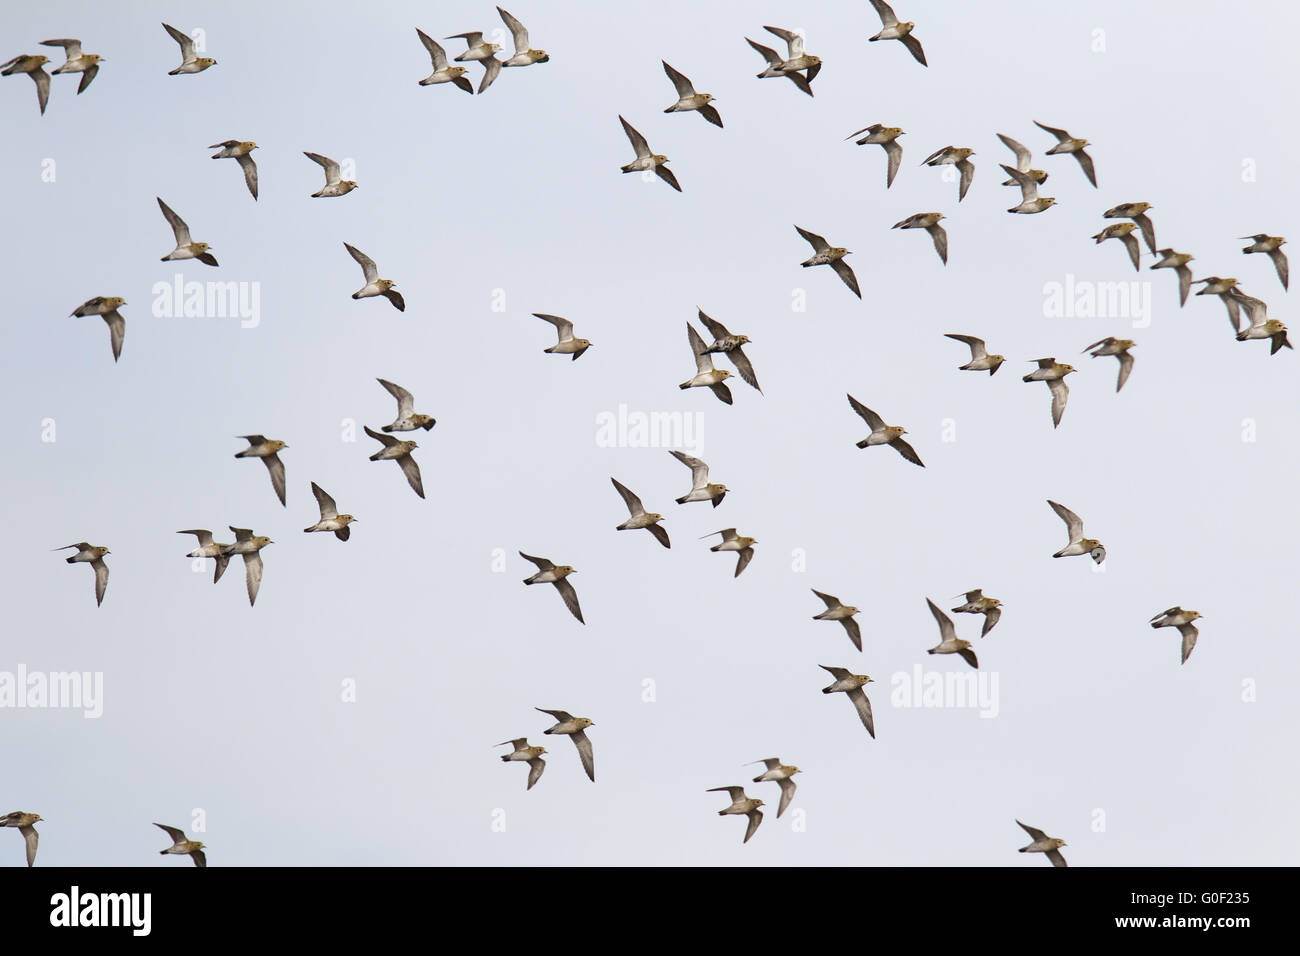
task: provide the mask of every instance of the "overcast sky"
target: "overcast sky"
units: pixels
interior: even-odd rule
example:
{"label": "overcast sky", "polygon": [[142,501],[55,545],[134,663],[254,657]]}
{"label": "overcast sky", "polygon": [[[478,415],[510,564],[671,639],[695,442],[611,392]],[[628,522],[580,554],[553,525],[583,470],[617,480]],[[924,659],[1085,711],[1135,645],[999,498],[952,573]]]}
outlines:
{"label": "overcast sky", "polygon": [[[1298,835],[1291,737],[1300,419],[1296,352],[1234,341],[1220,301],[1202,296],[1180,310],[1172,272],[1134,272],[1119,242],[1092,243],[1110,205],[1149,200],[1158,242],[1195,255],[1195,274],[1236,276],[1284,322],[1295,316],[1266,256],[1242,256],[1239,235],[1294,232],[1296,124],[1280,119],[1299,15],[1287,5],[1135,2],[956,4],[899,0],[931,63],[923,69],[898,42],[867,44],[880,25],[868,3],[510,2],[551,62],[505,72],[483,96],[418,83],[431,67],[416,35],[505,30],[490,3],[321,3],[22,4],[7,11],[3,59],[70,35],[107,60],[86,93],[59,75],[42,118],[28,77],[0,78],[8,311],[3,400],[6,616],[0,670],[103,672],[102,717],[71,709],[2,709],[3,806],[42,814],[39,865],[172,865],[154,821],[190,829],[201,809],[211,865],[835,864],[1040,866],[1015,818],[1064,838],[1071,866],[1290,863]],[[981,641],[977,616],[955,616],[997,691],[997,710],[892,706],[893,674],[970,672],[957,656],[927,657],[939,634],[926,606],[978,586],[1007,605],[1000,625]],[[604,447],[596,422],[625,413],[685,413],[726,502],[677,506],[690,474],[661,447]],[[735,406],[676,386],[694,373],[684,327],[699,308],[745,335],[764,394],[734,381]],[[249,608],[238,563],[215,588],[177,529],[234,525],[272,536],[258,606]],[[360,428],[391,422],[395,405],[376,377],[404,384],[438,426],[414,434],[428,500],[419,500]],[[258,289],[259,316],[168,317],[153,289],[175,277]],[[824,65],[811,100],[783,79],[757,80],[765,24],[803,29]],[[999,131],[1030,146],[1060,206],[1037,216],[1010,216]],[[1048,288],[1137,281],[1150,315],[1050,317]],[[572,565],[587,624],[572,619],[551,587],[525,587],[521,550]],[[908,429],[924,471],[887,448],[855,449],[867,432],[845,392]],[[619,113],[670,159],[684,192],[617,170],[633,156]],[[662,58],[715,95],[726,129],[662,110],[676,100]],[[253,431],[287,441],[288,508],[279,506],[261,463],[233,458]],[[1051,560],[1067,536],[1046,498],[1072,507],[1110,554],[1100,573],[1087,558]],[[799,269],[810,252],[795,223],[852,250],[862,303],[827,268]],[[1062,427],[1052,430],[1047,387],[1018,380],[1047,355],[1078,366]],[[870,674],[878,739],[872,741],[818,663]],[[174,244],[154,197],[168,201],[221,264],[158,261]],[[573,747],[534,706],[590,717],[598,782],[586,780]],[[406,297],[405,314],[380,299],[350,300],[363,281],[343,242],[367,252]],[[67,314],[97,295],[126,297],[126,346],[114,365],[104,322]],[[886,191],[884,152],[842,140],[875,122],[905,128],[902,171]],[[630,530],[612,475],[665,515],[672,549]],[[750,844],[710,787],[742,783],[770,812]],[[96,608],[90,570],[49,549],[80,540],[111,547],[108,597]],[[313,479],[359,519],[349,542],[301,530],[317,521]],[[776,820],[777,786],[748,783],[769,755],[803,768],[793,810]],[[1205,614],[1196,653],[1180,667],[1177,633],[1146,622],[1175,603]],[[304,149],[354,163],[359,189],[342,199],[310,199],[324,180]],[[170,78],[181,57],[159,22],[206,32],[209,71]],[[541,353],[555,335],[532,311],[566,315],[595,346],[578,361]],[[920,160],[949,143],[977,150],[970,194]],[[1101,188],[1094,189],[1033,119],[1089,139]],[[254,203],[235,163],[204,147],[229,138],[256,140],[261,198]],[[978,334],[1009,360],[997,376],[956,371],[969,355],[944,332]],[[760,542],[744,575],[699,536],[731,525]],[[1136,339],[1134,374],[1117,396],[1115,361],[1078,354],[1107,335]],[[523,735],[551,750],[538,786],[493,743]],[[946,213],[951,260],[942,266],[925,233],[888,227],[923,210]],[[856,651],[809,588],[860,606],[865,651]],[[23,865],[18,834],[0,840],[0,866]]]}

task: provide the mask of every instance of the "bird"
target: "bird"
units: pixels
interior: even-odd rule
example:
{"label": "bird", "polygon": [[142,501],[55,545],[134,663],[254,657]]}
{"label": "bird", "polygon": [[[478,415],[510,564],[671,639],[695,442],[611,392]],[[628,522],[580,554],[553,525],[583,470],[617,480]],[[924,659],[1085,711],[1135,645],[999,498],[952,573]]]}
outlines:
{"label": "bird", "polygon": [[805,268],[820,265],[829,265],[854,294],[860,299],[862,298],[858,281],[851,267],[843,261],[843,257],[852,253],[848,249],[841,247],[833,247],[821,236],[806,230],[796,225],[795,227],[800,236],[813,247],[814,255],[800,264]]}
{"label": "bird", "polygon": [[108,568],[103,560],[104,556],[112,552],[105,546],[93,546],[85,541],[54,549],[54,551],[65,550],[73,548],[77,549],[78,553],[65,559],[66,563],[89,563],[95,575],[95,593],[97,606],[101,606],[105,595],[109,574]]}
{"label": "bird", "polygon": [[[1056,204],[1056,199],[1052,197],[1040,197],[1038,193],[1038,181],[1030,173],[1024,173],[1019,170],[1001,163],[1001,167],[1021,189],[1022,200],[1019,204],[1006,210],[1009,213],[1030,215],[1042,212]],[[1045,173],[1043,179],[1047,178]]]}
{"label": "bird", "polygon": [[948,244],[946,231],[939,223],[942,219],[946,218],[943,214],[935,212],[928,212],[915,214],[895,224],[890,228],[899,229],[908,229],[923,228],[930,234],[936,251],[942,261],[946,266],[948,255]]}
{"label": "bird", "polygon": [[206,857],[204,852],[205,846],[203,842],[189,840],[182,829],[154,823],[154,825],[165,831],[173,841],[173,846],[158,852],[162,855],[189,855],[196,867],[203,868],[207,866]]}
{"label": "bird", "polygon": [[1089,555],[1096,564],[1101,564],[1106,558],[1105,548],[1099,540],[1083,537],[1083,522],[1074,512],[1062,505],[1049,499],[1048,503],[1059,517],[1066,523],[1069,540],[1068,545],[1052,555],[1053,559],[1068,556]]}
{"label": "bird", "polygon": [[469,61],[479,61],[483,66],[485,71],[476,92],[480,95],[490,86],[500,73],[503,64],[493,56],[501,48],[499,44],[484,41],[482,31],[471,31],[465,33],[448,36],[446,39],[462,38],[467,42],[467,49],[454,58],[457,62]]}
{"label": "bird", "polygon": [[1227,298],[1239,303],[1248,310],[1250,324],[1236,333],[1236,340],[1241,341],[1264,339],[1271,340],[1271,354],[1276,354],[1282,347],[1293,348],[1287,336],[1287,327],[1279,320],[1267,317],[1267,305],[1261,300],[1243,294],[1234,290]]}
{"label": "bird", "polygon": [[348,243],[344,242],[345,247],[354,260],[361,266],[366,284],[352,295],[353,300],[382,295],[400,312],[405,312],[405,302],[401,294],[394,289],[395,284],[394,280],[379,278],[378,269],[374,261],[359,250]]}
{"label": "bird", "polygon": [[538,63],[548,62],[550,58],[548,53],[544,50],[531,48],[528,31],[521,22],[501,7],[497,5],[498,14],[511,32],[515,49],[515,53],[502,63],[502,67],[523,67]]}
{"label": "bird", "polygon": [[335,500],[317,484],[313,481],[311,487],[318,504],[320,512],[320,521],[304,530],[306,532],[333,532],[338,539],[346,542],[350,536],[350,524],[357,519],[350,514],[339,514]]}
{"label": "bird", "polygon": [[709,483],[709,466],[701,460],[678,450],[670,450],[670,454],[680,462],[690,468],[692,475],[692,488],[686,495],[676,498],[675,503],[682,504],[695,501],[711,501],[714,509],[720,504],[729,490],[723,483]]}
{"label": "bird", "polygon": [[1111,219],[1116,218],[1130,219],[1140,227],[1143,238],[1149,250],[1154,254],[1157,252],[1153,224],[1146,212],[1153,206],[1148,202],[1133,202],[1121,204],[1106,210],[1103,214],[1103,218]]}
{"label": "bird", "polygon": [[1002,603],[1000,600],[982,596],[982,589],[975,589],[964,593],[965,603],[957,607],[951,609],[952,613],[963,613],[982,614],[985,618],[980,637],[985,637],[990,632],[1000,619]]}
{"label": "bird", "polygon": [[974,167],[967,157],[975,154],[973,149],[963,147],[959,148],[950,145],[935,151],[921,163],[926,166],[954,165],[960,173],[959,188],[959,202],[964,198],[973,179]]}
{"label": "bird", "polygon": [[1179,281],[1179,287],[1180,307],[1184,306],[1192,283],[1192,274],[1187,265],[1194,257],[1188,254],[1178,253],[1170,247],[1156,251],[1161,260],[1148,267],[1151,269],[1174,268]]}
{"label": "bird", "polygon": [[886,127],[877,123],[854,132],[845,139],[851,139],[865,132],[869,135],[856,140],[856,145],[864,145],[873,144],[882,146],[887,156],[887,188],[891,187],[901,162],[903,147],[896,140],[906,132],[898,127]]}
{"label": "bird", "polygon": [[77,39],[65,38],[41,41],[41,45],[63,47],[65,54],[65,62],[52,71],[53,75],[76,73],[81,73],[82,77],[77,90],[78,95],[85,91],[98,73],[100,64],[104,58],[96,54],[86,54],[82,52],[81,41]]}
{"label": "bird", "polygon": [[[1028,177],[1036,184],[1040,185],[1045,182],[1049,174],[1042,170],[1032,168],[1032,152],[1021,143],[999,132],[998,137],[1006,146],[1012,150],[1016,158],[1015,169]],[[1014,178],[1000,183],[1004,186],[1020,186],[1019,182]]]}
{"label": "bird", "polygon": [[743,380],[761,393],[751,362],[743,351],[743,346],[752,342],[747,335],[732,335],[722,323],[711,318],[697,307],[698,317],[715,340],[706,348],[706,352],[713,354],[725,354],[732,363]]}
{"label": "bird", "polygon": [[1092,357],[1111,356],[1116,357],[1119,363],[1119,369],[1116,387],[1116,392],[1121,391],[1133,368],[1134,359],[1129,351],[1136,343],[1132,340],[1107,337],[1088,346],[1082,352],[1087,353],[1091,351]]}
{"label": "bird", "polygon": [[192,558],[211,558],[215,560],[215,569],[213,583],[217,583],[225,571],[232,553],[232,544],[219,543],[214,541],[212,531],[205,529],[189,529],[176,532],[182,534],[192,534],[197,537],[199,546],[196,550],[189,552],[186,556]]}
{"label": "bird", "polygon": [[419,85],[423,86],[446,83],[451,83],[468,93],[473,94],[474,88],[471,82],[464,74],[468,71],[466,67],[449,65],[444,48],[439,43],[417,28],[417,33],[432,61],[433,72],[427,77],[419,81]]}
{"label": "bird", "polygon": [[777,819],[781,817],[792,801],[797,788],[793,775],[803,771],[796,766],[782,764],[779,758],[767,758],[750,763],[764,763],[766,770],[754,778],[752,782],[777,782],[782,790],[777,813]]}
{"label": "bird", "polygon": [[1230,322],[1233,327],[1234,333],[1241,331],[1240,322],[1240,308],[1237,300],[1238,294],[1237,290],[1238,280],[1234,277],[1226,277],[1211,276],[1201,279],[1193,280],[1191,284],[1204,284],[1204,288],[1198,291],[1195,295],[1216,295],[1220,297],[1226,307]]}
{"label": "bird", "polygon": [[1149,623],[1152,628],[1176,627],[1182,637],[1181,648],[1181,663],[1185,664],[1197,642],[1199,632],[1192,622],[1204,617],[1199,611],[1185,610],[1178,606],[1174,606],[1151,618]]}
{"label": "bird", "polygon": [[678,386],[683,390],[695,387],[708,387],[723,404],[731,405],[733,401],[731,393],[724,381],[732,375],[729,371],[715,369],[704,342],[695,329],[687,321],[688,339],[695,358],[697,369],[696,375]]}
{"label": "bird", "polygon": [[1132,234],[1138,227],[1135,222],[1124,222],[1110,225],[1091,237],[1099,244],[1109,239],[1119,239],[1126,247],[1135,270],[1140,272],[1140,250],[1137,238]]}
{"label": "bird", "polygon": [[1252,240],[1252,244],[1242,250],[1243,254],[1263,253],[1268,255],[1272,261],[1279,279],[1285,290],[1289,288],[1289,268],[1287,256],[1279,248],[1288,241],[1283,237],[1277,236],[1270,236],[1264,233],[1240,238]]}
{"label": "bird", "polygon": [[251,151],[259,147],[257,143],[250,141],[240,141],[231,139],[209,146],[220,151],[213,155],[211,159],[236,158],[242,169],[247,187],[255,200],[258,198],[258,173],[256,165],[251,155]]}
{"label": "bird", "polygon": [[971,349],[971,361],[959,367],[959,370],[988,371],[991,377],[1005,361],[1004,355],[988,353],[983,339],[968,335],[953,333],[945,333],[945,337],[964,343]]}
{"label": "bird", "polygon": [[646,512],[640,498],[620,482],[611,477],[611,481],[626,505],[630,513],[629,519],[616,527],[616,530],[646,529],[666,548],[670,548],[670,541],[667,531],[658,524],[664,517],[659,514]]}
{"label": "bird", "polygon": [[397,462],[411,487],[421,499],[425,498],[419,466],[410,453],[419,446],[415,441],[403,441],[385,434],[374,431],[367,426],[362,426],[366,434],[382,443],[384,447],[369,457],[369,461],[393,460]]}
{"label": "bird", "polygon": [[759,542],[751,537],[738,535],[735,528],[728,528],[701,536],[701,539],[711,537],[716,534],[722,535],[722,541],[710,548],[710,552],[738,552],[738,560],[733,578],[738,578],[753,558],[753,545]]}
{"label": "bird", "polygon": [[553,717],[558,723],[542,732],[547,735],[559,734],[569,736],[577,750],[584,770],[591,781],[595,783],[594,760],[592,745],[585,732],[586,728],[594,726],[594,722],[584,717],[575,717],[566,711],[534,708]]}
{"label": "bird", "polygon": [[678,101],[663,111],[667,113],[697,111],[706,121],[720,128],[724,126],[716,107],[710,104],[715,98],[712,94],[696,92],[691,81],[665,61],[661,61],[665,72],[677,91]]}
{"label": "bird", "polygon": [[1047,151],[1047,155],[1066,154],[1072,154],[1079,164],[1090,183],[1096,188],[1097,183],[1093,161],[1089,154],[1085,151],[1085,147],[1092,144],[1085,139],[1074,138],[1066,130],[1050,127],[1038,122],[1034,121],[1037,126],[1057,137],[1058,143]]}
{"label": "bird", "polygon": [[519,555],[539,568],[538,572],[523,580],[524,585],[551,583],[560,594],[567,608],[580,623],[585,623],[575,589],[567,579],[569,575],[577,572],[572,566],[566,565],[557,566],[548,559],[528,555],[520,551]]}
{"label": "bird", "polygon": [[969,641],[958,638],[952,620],[927,597],[927,604],[939,627],[941,635],[941,642],[934,647],[927,650],[927,654],[957,654],[973,668],[978,669],[978,661]]}
{"label": "bird", "polygon": [[784,77],[790,80],[801,91],[810,97],[814,95],[811,85],[811,77],[815,71],[809,70],[809,77],[795,71],[786,71],[783,67],[785,61],[783,57],[774,50],[747,37],[746,42],[766,60],[767,65],[763,71],[756,75],[758,79],[767,78]]}
{"label": "bird", "polygon": [[742,844],[747,843],[757,830],[763,819],[763,814],[759,808],[764,805],[762,800],[747,797],[742,786],[726,786],[722,787],[710,788],[705,792],[727,792],[732,802],[730,806],[718,812],[719,816],[732,815],[745,815],[749,819]]}
{"label": "bird", "polygon": [[250,447],[241,451],[234,456],[236,459],[254,457],[262,459],[269,473],[273,488],[282,505],[286,505],[286,485],[284,465],[278,455],[279,451],[288,447],[284,441],[268,439],[259,433],[254,435],[237,436],[249,442]]}
{"label": "bird", "polygon": [[236,528],[230,525],[230,530],[236,535],[236,541],[228,547],[228,555],[242,555],[245,564],[246,576],[246,588],[251,606],[254,606],[260,587],[263,574],[263,567],[260,550],[266,546],[275,543],[267,536],[254,535],[251,529]]}
{"label": "bird", "polygon": [[857,650],[862,651],[861,635],[859,625],[852,617],[861,611],[858,607],[845,605],[836,597],[814,589],[809,589],[826,604],[826,610],[814,616],[813,620],[837,621],[842,624],[850,639]]}
{"label": "bird", "polygon": [[859,402],[851,395],[847,395],[850,406],[868,424],[872,431],[868,437],[856,443],[856,447],[863,449],[871,446],[887,444],[894,448],[904,459],[921,467],[925,466],[911,445],[900,436],[908,433],[904,427],[887,425],[879,415]]}
{"label": "bird", "polygon": [[161,258],[161,261],[181,260],[195,258],[207,265],[215,267],[219,264],[209,250],[209,243],[192,241],[189,227],[160,197],[156,197],[160,209],[173,231],[176,245],[172,252]]}
{"label": "bird", "polygon": [[396,399],[398,406],[397,418],[390,424],[381,427],[384,433],[412,431],[422,428],[427,431],[432,429],[436,424],[436,420],[433,416],[414,412],[414,399],[412,393],[398,385],[381,378],[376,380]]}
{"label": "bird", "polygon": [[871,705],[862,689],[865,684],[875,681],[869,676],[853,674],[846,668],[834,666],[817,665],[832,675],[835,679],[832,684],[822,689],[823,694],[843,692],[853,704],[864,726],[871,737],[875,738],[874,720]]}
{"label": "bird", "polygon": [[658,177],[680,193],[682,189],[673,172],[664,165],[669,161],[666,156],[652,153],[645,138],[620,115],[619,118],[625,133],[636,153],[636,159],[620,167],[623,173],[653,170]]}
{"label": "bird", "polygon": [[47,56],[22,54],[0,65],[0,75],[28,74],[35,82],[40,113],[44,114],[48,102],[50,86],[50,75],[45,72],[43,68],[46,63],[50,62]]}
{"label": "bird", "polygon": [[214,58],[203,56],[197,56],[196,46],[194,41],[191,37],[172,26],[163,22],[163,26],[168,33],[180,46],[183,63],[175,69],[170,71],[167,75],[197,74],[218,63]]}
{"label": "bird", "polygon": [[77,317],[100,315],[109,327],[111,348],[115,362],[119,359],[125,335],[125,320],[118,310],[127,303],[123,297],[109,297],[97,296],[81,304],[70,316]]}
{"label": "bird", "polygon": [[334,160],[317,153],[304,151],[306,157],[323,167],[326,183],[318,192],[311,194],[312,198],[326,198],[344,196],[359,185],[354,180],[341,180],[341,171],[339,163]]}
{"label": "bird", "polygon": [[27,867],[33,866],[37,851],[40,836],[33,826],[37,822],[42,822],[43,818],[39,814],[20,811],[14,811],[0,817],[0,827],[6,827],[17,828],[24,839]]}
{"label": "bird", "polygon": [[530,746],[526,738],[518,738],[508,741],[504,741],[494,746],[510,745],[514,752],[500,757],[503,762],[521,761],[527,763],[529,767],[526,790],[530,790],[540,779],[545,769],[546,761],[541,758],[547,751],[544,747],[536,746]]}
{"label": "bird", "polygon": [[788,54],[780,66],[781,71],[788,74],[804,71],[809,84],[820,71],[822,65],[821,58],[805,53],[805,39],[801,33],[773,26],[764,26],[765,30],[786,42]]}
{"label": "bird", "polygon": [[870,0],[882,23],[883,29],[875,35],[869,38],[869,42],[892,39],[899,40],[908,50],[916,61],[923,66],[928,66],[923,49],[920,43],[912,34],[915,22],[900,22],[889,4],[881,0]]}
{"label": "bird", "polygon": [[557,344],[544,349],[545,353],[551,354],[572,355],[572,360],[576,361],[593,344],[586,338],[576,338],[573,334],[573,325],[571,321],[560,316],[538,313],[533,313],[534,317],[541,319],[553,325],[557,333]]}
{"label": "bird", "polygon": [[1068,400],[1069,390],[1064,377],[1076,370],[1072,365],[1056,362],[1054,356],[1036,360],[1039,368],[1023,377],[1022,381],[1026,383],[1040,381],[1046,383],[1051,393],[1052,401],[1051,409],[1054,428],[1059,426]]}
{"label": "bird", "polygon": [[1050,838],[1041,830],[1024,824],[1017,819],[1017,824],[1028,833],[1033,842],[1027,846],[1019,849],[1020,853],[1033,852],[1044,852],[1055,868],[1066,868],[1067,864],[1059,848],[1067,845],[1065,841],[1059,838]]}

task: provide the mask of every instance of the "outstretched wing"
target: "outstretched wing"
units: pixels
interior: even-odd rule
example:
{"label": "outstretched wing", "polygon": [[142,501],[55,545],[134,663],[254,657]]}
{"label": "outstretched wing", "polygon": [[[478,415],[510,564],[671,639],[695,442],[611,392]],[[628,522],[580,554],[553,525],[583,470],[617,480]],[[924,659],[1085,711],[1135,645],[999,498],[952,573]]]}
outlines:
{"label": "outstretched wing", "polygon": [[847,395],[850,405],[857,414],[864,419],[872,430],[876,431],[887,427],[883,419],[873,411],[860,403],[852,395]]}
{"label": "outstretched wing", "polygon": [[398,418],[406,418],[414,413],[414,402],[412,393],[396,384],[381,378],[376,380],[398,401]]}
{"label": "outstretched wing", "polygon": [[369,257],[353,246],[345,242],[344,244],[346,249],[358,264],[362,267],[365,280],[367,284],[374,282],[378,279],[378,272],[376,264]]}

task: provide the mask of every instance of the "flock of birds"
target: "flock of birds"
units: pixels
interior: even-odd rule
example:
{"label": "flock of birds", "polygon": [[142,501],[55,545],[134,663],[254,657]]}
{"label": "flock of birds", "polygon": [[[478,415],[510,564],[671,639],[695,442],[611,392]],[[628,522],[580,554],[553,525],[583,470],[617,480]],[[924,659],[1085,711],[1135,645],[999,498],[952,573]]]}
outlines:
{"label": "flock of birds", "polygon": [[[462,66],[451,65],[441,44],[417,29],[434,69],[419,85],[451,84],[471,94],[489,89],[503,67],[522,67],[549,61],[548,53],[531,47],[528,32],[518,19],[496,7],[514,39],[515,53],[502,61],[480,30],[451,35],[468,45],[454,62],[477,62],[485,69],[476,91]],[[725,356],[745,383],[762,393],[745,347],[751,338],[732,332],[700,310],[697,317],[712,338],[708,341],[688,322],[688,339],[697,372],[679,388],[708,388],[723,404],[732,404],[728,370],[714,367],[714,356]],[[1130,202],[1105,210],[1103,219],[1120,219],[1091,237],[1098,243],[1117,238],[1124,244],[1135,270],[1141,267],[1137,232],[1157,260],[1150,269],[1174,268],[1179,280],[1179,306],[1185,305],[1193,279],[1188,264],[1194,257],[1156,244],[1149,202]],[[434,416],[416,411],[413,393],[388,380],[377,380],[398,404],[394,422],[364,433],[382,444],[369,460],[396,462],[416,496],[425,498],[419,468],[413,456],[418,443],[392,435],[434,428]],[[1216,295],[1225,303],[1237,341],[1270,339],[1273,354],[1290,345],[1285,324],[1268,316],[1266,303],[1243,292],[1237,279],[1207,276],[1198,295]],[[198,547],[185,556],[215,560],[215,585],[234,556],[243,557],[249,606],[255,604],[263,574],[261,552],[272,539],[232,525],[233,542],[217,542],[209,529],[188,529],[177,533],[197,536]],[[787,43],[787,56],[746,38],[766,63],[758,78],[786,78],[808,96],[823,63],[806,51],[802,35],[770,25],[764,29]],[[1046,212],[1057,200],[1038,194],[1049,173],[1032,167],[1032,152],[1010,136],[997,134],[1014,155],[1015,165],[1000,165],[1022,197],[1008,212],[1021,215]],[[908,433],[849,395],[849,405],[871,430],[856,447],[890,446],[909,463],[925,467],[915,449],[902,436]],[[846,694],[870,737],[876,737],[872,707],[864,689],[873,679],[844,667],[820,665],[835,679],[822,692]],[[283,441],[251,433],[235,458],[259,458],[267,468],[276,498],[287,507]],[[794,227],[814,252],[801,266],[828,265],[860,300],[861,291],[844,249],[800,226]],[[537,709],[557,721],[542,733],[571,738],[588,779],[595,781],[593,749],[586,732],[594,721],[559,710]],[[569,579],[575,568],[521,552],[537,569],[523,584],[552,584],[574,618],[585,624],[576,591]],[[664,113],[697,112],[711,125],[724,126],[711,94],[698,92],[689,78],[663,61],[678,98]],[[652,152],[645,137],[620,115],[621,124],[636,154],[622,172],[652,172],[678,192],[683,191],[665,156]],[[617,479],[610,478],[630,515],[616,530],[647,530],[665,549],[672,546],[661,514],[647,511],[640,497]],[[207,243],[193,241],[188,224],[159,197],[157,203],[175,238],[175,247],[162,261],[192,260],[218,267]],[[1049,386],[1053,426],[1060,425],[1069,391],[1064,378],[1076,369],[1046,356],[1022,380]],[[903,128],[872,124],[849,135],[859,145],[880,145],[887,155],[886,189],[893,185],[901,163]],[[727,486],[710,481],[707,463],[675,449],[670,453],[691,471],[691,488],[676,503],[709,502],[716,509],[727,495]],[[1047,502],[1067,527],[1068,543],[1052,557],[1089,556],[1099,565],[1107,555],[1100,541],[1084,536],[1082,519],[1063,504]],[[923,67],[929,64],[911,22],[900,22],[887,2],[871,0],[883,27],[870,41],[897,39]],[[114,361],[119,359],[125,335],[121,296],[96,296],[76,308],[74,316],[100,315],[108,325]],[[361,268],[366,282],[351,298],[384,297],[401,312],[405,300],[367,255],[346,242],[345,249]],[[83,53],[79,39],[52,39],[41,44],[63,48],[67,59],[52,74],[82,73],[78,94],[85,91],[97,75],[102,56]],[[310,484],[321,517],[304,532],[330,532],[346,543],[356,517],[339,511],[334,499],[314,481]],[[958,637],[952,618],[927,598],[942,639],[927,654],[957,655],[974,669],[980,667],[971,642]],[[928,155],[921,166],[953,165],[958,173],[958,203],[965,199],[974,177],[973,148],[946,146]],[[40,110],[44,114],[51,88],[46,56],[24,53],[3,64],[0,75],[28,74],[35,82]],[[1176,627],[1182,637],[1181,662],[1185,664],[1197,641],[1199,612],[1174,606],[1150,619],[1152,628]],[[215,159],[236,159],[252,198],[259,196],[254,142],[229,139],[213,145]],[[1094,189],[1098,180],[1087,140],[1036,122],[1057,141],[1046,154],[1073,156]],[[97,604],[103,604],[108,582],[107,547],[81,542],[56,550],[77,549],[66,562],[91,564]],[[856,607],[813,588],[825,607],[813,620],[839,622],[858,651],[863,648]],[[746,843],[763,819],[762,800],[749,797],[741,785],[710,788],[709,792],[726,792],[732,803],[718,814],[747,816]],[[773,756],[753,783],[776,782],[781,789],[778,818],[790,807],[800,769]],[[557,341],[544,352],[580,358],[593,344],[574,335],[573,323],[559,315],[533,313],[556,329]],[[1132,340],[1107,336],[1082,350],[1094,357],[1113,356],[1120,362],[1116,390],[1122,389],[1133,368]],[[547,751],[521,737],[501,742],[512,750],[500,760],[528,764],[527,790],[539,783]],[[942,262],[948,263],[948,237],[939,212],[921,212],[895,223],[893,229],[926,229]],[[752,562],[757,540],[732,528],[721,529],[711,552],[736,552],[735,578]],[[168,75],[196,75],[217,64],[214,58],[199,55],[194,39],[171,25],[162,26],[181,47],[182,63]],[[952,612],[983,616],[982,639],[1002,617],[1002,602],[974,588]],[[1006,358],[989,351],[983,339],[963,333],[946,334],[970,349],[970,360],[959,369],[995,374]],[[1283,237],[1259,232],[1242,252],[1269,255],[1284,289],[1289,285]],[[325,184],[313,198],[337,198],[349,194],[358,184],[341,178],[340,164],[322,154],[304,153],[324,170]],[[0,826],[17,828],[24,837],[29,867],[37,854],[39,814],[16,811],[0,818]],[[1064,867],[1063,841],[1017,821],[1033,840],[1019,852],[1043,852],[1054,866]],[[189,855],[197,866],[206,866],[203,842],[188,840],[182,830],[158,824],[174,841],[162,854]],[[1251,324],[1241,326],[1243,308]]]}

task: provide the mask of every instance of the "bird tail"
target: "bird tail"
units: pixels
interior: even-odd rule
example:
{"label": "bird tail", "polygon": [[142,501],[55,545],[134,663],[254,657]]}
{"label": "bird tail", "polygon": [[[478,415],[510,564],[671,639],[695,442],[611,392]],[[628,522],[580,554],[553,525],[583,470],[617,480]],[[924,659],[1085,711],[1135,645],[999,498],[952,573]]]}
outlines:
{"label": "bird tail", "polygon": [[679,385],[679,389],[685,390],[691,387],[691,385],[688,381],[687,383],[683,383]]}
{"label": "bird tail", "polygon": [[386,433],[390,433],[394,430],[391,425],[384,425],[386,426],[381,426],[381,430]]}
{"label": "bird tail", "polygon": [[864,439],[856,443],[856,448],[863,449],[869,446],[869,439]]}
{"label": "bird tail", "polygon": [[683,496],[675,499],[675,503],[682,504],[686,503],[687,499],[687,496]]}

